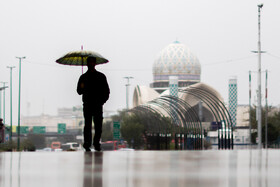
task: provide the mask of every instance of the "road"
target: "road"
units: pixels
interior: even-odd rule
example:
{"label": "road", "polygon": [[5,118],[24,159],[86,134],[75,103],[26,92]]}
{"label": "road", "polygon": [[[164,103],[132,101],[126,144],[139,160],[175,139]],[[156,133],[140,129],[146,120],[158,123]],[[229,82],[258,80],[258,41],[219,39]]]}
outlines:
{"label": "road", "polygon": [[77,152],[4,152],[0,153],[0,187],[42,187],[46,186],[51,187],[89,187],[93,186],[102,187],[112,186],[117,187],[130,187],[134,186],[141,187],[155,186],[164,187],[193,187],[197,186],[218,187],[235,187],[239,186],[246,187],[254,187],[258,186],[262,187],[279,186],[280,182],[280,150],[222,150],[220,151],[214,150],[208,151],[109,151],[85,153],[81,151]]}

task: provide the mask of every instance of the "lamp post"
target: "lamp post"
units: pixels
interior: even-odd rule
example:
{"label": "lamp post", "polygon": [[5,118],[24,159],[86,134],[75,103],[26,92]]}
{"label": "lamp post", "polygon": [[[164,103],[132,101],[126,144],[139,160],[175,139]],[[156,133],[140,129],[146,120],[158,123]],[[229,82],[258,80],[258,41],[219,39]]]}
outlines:
{"label": "lamp post", "polygon": [[126,87],[126,107],[128,111],[129,108],[129,85],[130,87],[129,80],[134,78],[132,77],[125,77],[123,78],[127,79],[127,84],[125,85]]}
{"label": "lamp post", "polygon": [[10,140],[12,140],[12,69],[16,67],[14,66],[7,66],[7,68],[10,68]]}
{"label": "lamp post", "polygon": [[261,14],[260,13],[263,6],[263,4],[259,4],[258,7],[258,105],[257,109],[258,117],[258,149],[261,149],[262,147],[262,124],[261,107],[261,37],[260,28],[261,30],[260,18]]}
{"label": "lamp post", "polygon": [[268,141],[267,137],[268,135],[268,128],[267,130],[268,126],[268,98],[267,100],[268,94],[267,82],[268,76],[268,70],[266,70],[266,74],[265,87],[265,99],[266,105],[265,103],[266,108],[265,119],[265,147],[267,150],[267,146],[269,145],[267,145]]}
{"label": "lamp post", "polygon": [[20,102],[21,86],[21,60],[27,58],[25,57],[15,57],[19,59],[19,94],[18,109],[18,140],[17,149],[19,152],[20,142]]}
{"label": "lamp post", "polygon": [[252,143],[251,138],[251,126],[252,122],[251,115],[251,71],[249,71],[249,145],[251,150],[252,146],[251,141]]}
{"label": "lamp post", "polygon": [[[9,87],[5,86],[2,86],[4,87],[0,87],[0,118],[2,118],[2,90],[4,90]],[[4,83],[2,82],[0,82],[0,83]],[[4,98],[5,98],[5,97],[4,96]]]}
{"label": "lamp post", "polygon": [[7,87],[4,85],[8,82],[0,82],[3,83],[3,122],[5,125],[5,89],[9,87]]}
{"label": "lamp post", "polygon": [[266,51],[261,51],[261,25],[260,21],[261,15],[261,9],[263,6],[263,4],[259,4],[258,7],[258,51],[252,51],[250,52],[257,53],[258,53],[258,69],[257,74],[258,72],[258,78],[257,82],[258,86],[257,93],[257,108],[256,112],[257,116],[258,132],[258,149],[261,149],[262,147],[262,119],[261,112],[262,108],[261,103],[261,53],[266,53]]}
{"label": "lamp post", "polygon": [[0,118],[2,118],[2,88],[0,88]]}
{"label": "lamp post", "polygon": [[[2,90],[5,88],[0,87],[0,118],[2,118]],[[2,83],[2,82],[1,81],[1,83]]]}

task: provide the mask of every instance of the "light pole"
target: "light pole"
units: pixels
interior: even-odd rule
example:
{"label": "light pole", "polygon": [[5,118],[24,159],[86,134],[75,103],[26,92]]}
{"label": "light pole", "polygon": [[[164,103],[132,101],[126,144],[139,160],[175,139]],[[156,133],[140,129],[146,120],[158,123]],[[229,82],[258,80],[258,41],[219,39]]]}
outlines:
{"label": "light pole", "polygon": [[[2,90],[4,90],[8,87],[3,86],[5,87],[0,87],[0,118],[2,118]],[[1,81],[1,83],[2,83],[2,82]]]}
{"label": "light pole", "polygon": [[19,59],[19,94],[18,109],[18,140],[17,149],[19,152],[20,142],[20,102],[21,86],[21,60],[27,58],[25,57],[15,57]]}
{"label": "light pole", "polygon": [[251,115],[251,71],[249,71],[249,145],[251,150],[252,146],[251,141],[252,143],[251,138],[251,126],[252,122]]}
{"label": "light pole", "polygon": [[125,85],[126,87],[126,107],[128,111],[129,108],[129,85],[130,87],[129,80],[134,78],[132,77],[125,77],[123,78],[127,79],[127,84]]}
{"label": "light pole", "polygon": [[258,51],[251,51],[254,53],[258,53],[258,78],[257,82],[258,86],[257,95],[257,116],[258,132],[258,149],[261,149],[262,147],[262,119],[261,112],[262,108],[261,103],[261,53],[266,53],[266,51],[261,51],[261,24],[260,20],[261,16],[261,9],[263,6],[263,4],[259,4],[258,7]]}
{"label": "light pole", "polygon": [[2,89],[0,87],[0,118],[2,118]]}
{"label": "light pole", "polygon": [[261,31],[260,33],[261,28],[260,19],[261,15],[260,13],[263,6],[263,4],[259,4],[258,7],[258,106],[257,110],[258,116],[258,149],[261,149],[262,147],[262,124],[261,107]]}
{"label": "light pole", "polygon": [[267,144],[268,138],[267,140],[268,136],[267,138],[268,133],[267,129],[268,125],[268,98],[267,100],[268,92],[267,84],[268,74],[268,70],[266,70],[266,74],[265,87],[265,99],[266,105],[265,103],[266,108],[265,119],[265,147],[267,150]]}
{"label": "light pole", "polygon": [[2,89],[5,89],[1,87],[0,88],[0,118],[2,118]]}
{"label": "light pole", "polygon": [[12,69],[16,67],[14,66],[7,66],[7,68],[10,68],[10,140],[12,140]]}
{"label": "light pole", "polygon": [[8,82],[0,82],[3,83],[3,122],[5,125],[5,89],[9,87],[7,87],[4,85]]}

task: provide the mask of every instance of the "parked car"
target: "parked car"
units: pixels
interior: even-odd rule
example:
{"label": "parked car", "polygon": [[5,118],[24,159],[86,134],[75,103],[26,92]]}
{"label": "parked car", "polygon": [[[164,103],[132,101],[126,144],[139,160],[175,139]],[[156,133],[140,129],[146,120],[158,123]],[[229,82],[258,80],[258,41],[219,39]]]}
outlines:
{"label": "parked car", "polygon": [[53,150],[51,149],[53,148],[47,147],[43,149],[43,151],[50,152]]}
{"label": "parked car", "polygon": [[61,145],[61,149],[64,151],[76,151],[81,150],[81,145],[79,143],[75,142],[69,142],[65,144],[63,144]]}
{"label": "parked car", "polygon": [[57,142],[59,141],[55,142],[52,142],[51,144],[51,148],[54,149],[60,149],[61,147],[61,142]]}

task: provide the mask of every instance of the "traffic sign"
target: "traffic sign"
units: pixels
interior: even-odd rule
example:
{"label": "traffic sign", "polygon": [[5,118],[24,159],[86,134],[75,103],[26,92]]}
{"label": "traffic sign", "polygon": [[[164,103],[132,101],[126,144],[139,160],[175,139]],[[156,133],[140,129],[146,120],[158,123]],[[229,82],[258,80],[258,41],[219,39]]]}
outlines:
{"label": "traffic sign", "polygon": [[58,134],[62,134],[66,133],[66,124],[64,123],[58,123]]}
{"label": "traffic sign", "polygon": [[[23,134],[27,134],[29,131],[29,127],[27,126],[20,126],[20,133]],[[18,133],[18,126],[16,126],[16,130]]]}
{"label": "traffic sign", "polygon": [[113,122],[113,138],[116,139],[120,139],[120,122]]}
{"label": "traffic sign", "polygon": [[42,134],[46,133],[46,127],[44,126],[34,126],[33,129],[33,133],[38,134]]}

